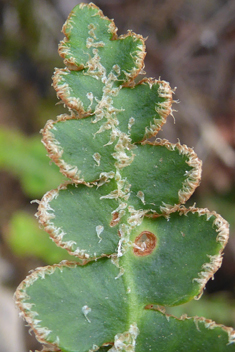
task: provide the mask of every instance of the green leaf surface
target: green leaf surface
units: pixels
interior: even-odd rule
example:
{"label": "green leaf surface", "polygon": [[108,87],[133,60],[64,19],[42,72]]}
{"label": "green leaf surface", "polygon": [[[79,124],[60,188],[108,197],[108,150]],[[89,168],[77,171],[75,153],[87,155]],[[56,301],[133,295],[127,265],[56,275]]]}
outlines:
{"label": "green leaf surface", "polygon": [[118,39],[114,22],[105,17],[101,11],[94,4],[80,4],[73,9],[63,28],[66,39],[60,43],[59,52],[64,59],[66,64],[76,69],[85,67],[89,69],[92,74],[98,77],[107,76],[112,70],[119,80],[126,80],[131,76],[136,76],[142,65],[144,45],[143,37],[130,33],[126,36],[123,36]]}
{"label": "green leaf surface", "polygon": [[[112,98],[112,103],[118,122],[118,129],[130,136],[133,142],[139,142],[148,137],[155,135],[166,121],[166,117],[171,113],[172,92],[170,87],[165,81],[149,80],[142,80],[140,83],[132,87],[124,87],[116,92],[118,93],[113,95],[111,89],[109,93]],[[106,87],[102,81],[88,75],[86,71],[70,71],[67,69],[56,69],[53,79],[55,89],[59,98],[71,108],[83,114],[94,113],[96,108],[101,101],[103,93],[107,94],[104,89]]]}
{"label": "green leaf surface", "polygon": [[85,259],[94,258],[104,255],[109,255],[114,253],[117,249],[119,239],[117,226],[109,226],[113,218],[112,213],[118,206],[118,202],[113,199],[104,199],[100,197],[107,195],[114,186],[107,183],[101,187],[88,187],[82,184],[76,186],[70,185],[58,191],[56,190],[48,193],[43,198],[38,212],[39,220],[44,226],[56,243],[65,248],[72,254]]}
{"label": "green leaf surface", "polygon": [[106,123],[102,120],[96,123],[93,123],[93,118],[89,117],[88,118],[76,119],[71,119],[71,118],[59,120],[54,124],[49,123],[45,128],[43,134],[44,135],[43,139],[50,156],[61,169],[62,173],[78,181],[92,182],[100,179],[100,174],[105,172],[107,173],[116,171],[114,165],[115,159],[110,155],[114,152],[114,148],[113,144],[108,144],[110,141],[110,130],[105,130],[98,134],[98,130]]}
{"label": "green leaf surface", "polygon": [[55,72],[53,79],[55,89],[59,98],[72,109],[76,110],[82,113],[93,113],[98,102],[102,97],[104,84],[99,80],[88,75],[83,71],[70,71],[67,69],[59,70],[58,68]]}
{"label": "green leaf surface", "polygon": [[122,170],[122,177],[127,179],[131,186],[131,192],[128,202],[136,209],[152,210],[158,213],[169,210],[178,204],[183,203],[189,198],[198,184],[201,171],[201,165],[194,152],[184,146],[171,144],[166,141],[161,141],[152,145],[151,143],[140,145],[134,151],[135,157],[133,162],[128,166]]}
{"label": "green leaf surface", "polygon": [[[127,274],[128,279],[133,285],[132,289],[135,293],[140,305],[156,304],[161,305],[176,305],[184,303],[190,300],[200,294],[205,284],[217,269],[218,265],[221,261],[220,254],[223,248],[224,244],[219,234],[227,225],[218,223],[218,218],[211,213],[205,211],[195,210],[191,212],[184,209],[184,211],[172,213],[168,218],[163,217],[151,218],[144,218],[141,224],[132,231],[130,239],[134,242],[134,247],[126,253],[120,260],[120,265]],[[147,232],[153,234],[156,239],[156,245],[150,254],[146,255],[146,251],[150,245],[145,235],[142,241],[137,241],[138,236]],[[137,246],[142,247],[137,254],[133,251]]]}
{"label": "green leaf surface", "polygon": [[[215,327],[212,334],[210,327],[216,326],[206,321],[207,331],[202,325],[203,335],[200,340],[197,329],[192,323],[194,319],[182,321],[159,315],[157,311],[145,313],[144,307],[153,309],[157,304],[172,305],[182,303],[191,299],[196,295],[200,293],[208,279],[212,276],[221,260],[221,252],[226,241],[227,223],[219,216],[206,210],[193,208],[189,211],[183,208],[180,213],[173,213],[167,218],[162,216],[155,218],[144,218],[141,225],[132,230],[130,240],[135,244],[120,258],[102,258],[82,266],[65,263],[51,267],[39,268],[24,281],[17,290],[17,303],[21,308],[27,321],[32,325],[38,339],[42,342],[53,343],[63,351],[70,352],[86,352],[94,346],[101,346],[105,343],[114,344],[115,348],[122,342],[124,352],[136,344],[136,351],[151,351],[153,346],[158,345],[158,351],[175,351],[172,346],[181,346],[182,342],[198,351],[205,346],[208,351],[215,352],[208,347],[210,339],[223,336],[219,342],[217,351],[222,351],[222,347],[228,337],[224,329]],[[65,200],[57,204],[63,204],[63,211],[58,217],[73,211],[70,197],[66,198],[69,194],[79,193],[79,187],[87,191],[96,189],[81,185],[76,186],[71,185],[65,190],[59,192],[65,195]],[[149,243],[144,236],[142,242],[136,239],[143,233],[151,233],[156,239],[155,245],[150,252],[146,252],[149,248]],[[83,236],[83,220],[79,218],[79,226],[75,226],[76,229],[80,228],[79,239]],[[88,210],[85,202],[78,202],[85,211],[80,217],[85,217]],[[182,339],[177,340],[178,329],[183,329]],[[87,243],[92,243],[91,232],[86,234]],[[108,190],[109,184],[105,184],[97,190]],[[189,331],[196,340],[195,345],[188,335]],[[52,200],[48,209],[54,215]],[[168,336],[171,328],[170,338],[166,344],[164,336]],[[57,194],[54,199],[58,200],[61,196]],[[87,201],[91,198],[87,192]],[[196,320],[196,327],[201,320]],[[85,223],[93,223],[87,219]],[[205,246],[200,246],[203,240]]]}
{"label": "green leaf surface", "polygon": [[181,319],[177,319],[173,317],[164,315],[160,312],[148,310],[145,310],[140,323],[139,324],[139,329],[141,332],[137,338],[135,351],[138,352],[148,351],[171,352],[183,352],[187,351],[194,352],[226,352],[235,351],[235,345],[230,343],[234,340],[233,329],[217,325],[210,320],[207,320],[203,318],[189,318],[185,317]]}
{"label": "green leaf surface", "polygon": [[144,138],[152,136],[156,134],[165,122],[167,117],[171,111],[172,94],[171,89],[166,82],[150,80],[145,80],[133,87],[124,87],[119,91],[118,95],[113,97],[113,104],[119,111],[117,115],[117,118],[119,122],[118,128],[123,132],[130,135],[133,142],[141,142]]}
{"label": "green leaf surface", "polygon": [[17,300],[21,295],[20,300],[22,305],[25,309],[25,317],[27,321],[31,321],[37,337],[43,342],[55,343],[64,352],[74,352],[87,351],[92,349],[94,345],[101,346],[105,343],[112,342],[114,336],[119,332],[127,329],[128,306],[125,289],[121,281],[114,278],[119,274],[119,269],[108,259],[102,259],[98,261],[90,263],[84,266],[68,265],[63,265],[41,268],[29,276],[23,281],[19,290]]}

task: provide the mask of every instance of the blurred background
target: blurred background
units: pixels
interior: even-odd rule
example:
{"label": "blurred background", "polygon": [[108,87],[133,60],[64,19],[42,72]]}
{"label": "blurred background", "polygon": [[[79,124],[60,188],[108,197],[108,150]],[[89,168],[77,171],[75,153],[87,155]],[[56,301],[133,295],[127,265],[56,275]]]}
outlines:
{"label": "blurred background", "polygon": [[[203,171],[201,185],[187,204],[192,205],[195,201],[198,206],[215,210],[230,222],[231,233],[229,242],[226,248],[222,267],[208,284],[201,300],[192,302],[170,310],[175,315],[186,313],[214,319],[219,323],[235,327],[235,124],[235,0],[145,0],[97,0],[96,5],[100,7],[106,16],[114,19],[121,35],[130,29],[146,38],[147,52],[145,63],[146,76],[164,79],[170,82],[172,88],[177,87],[174,98],[181,103],[173,105],[175,121],[171,115],[159,135],[173,142],[179,141],[193,148],[203,161]],[[30,204],[31,200],[41,198],[45,192],[57,186],[63,179],[55,165],[51,165],[40,139],[39,131],[48,119],[55,119],[58,114],[64,112],[62,105],[56,105],[57,100],[55,92],[51,86],[51,77],[55,67],[64,67],[63,63],[57,53],[58,42],[63,38],[61,28],[70,11],[79,2],[71,0],[0,0],[0,203],[0,340],[1,352],[24,352],[41,348],[34,337],[29,334],[14,307],[13,294],[18,284],[23,280],[30,270],[42,265],[56,263],[67,258],[67,254],[60,250],[48,239],[48,235],[39,229],[34,214],[38,208],[36,204]]]}

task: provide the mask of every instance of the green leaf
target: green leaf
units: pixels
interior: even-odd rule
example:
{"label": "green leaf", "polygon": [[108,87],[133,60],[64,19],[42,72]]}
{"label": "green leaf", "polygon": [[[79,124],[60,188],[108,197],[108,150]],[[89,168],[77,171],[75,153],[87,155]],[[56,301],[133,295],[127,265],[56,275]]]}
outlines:
{"label": "green leaf", "polygon": [[116,32],[117,30],[114,22],[103,15],[102,11],[92,4],[80,4],[73,9],[62,30],[67,37],[60,43],[59,52],[65,63],[68,67],[76,70],[83,68],[87,69],[88,74],[98,78],[107,77],[111,72],[117,77],[119,81],[129,79],[136,76],[142,67],[145,47],[143,38],[131,32],[125,36],[117,37]]}
{"label": "green leaf", "polygon": [[127,274],[129,282],[133,284],[131,288],[135,293],[139,302],[139,306],[144,306],[149,304],[170,305],[176,305],[184,303],[201,294],[206,283],[218,268],[222,262],[221,252],[227,240],[228,234],[228,224],[220,216],[205,209],[201,209],[191,208],[191,210],[182,209],[181,211],[170,214],[167,218],[163,216],[155,218],[144,218],[140,226],[133,229],[130,238],[134,245],[120,260],[120,265]]}
{"label": "green leaf", "polygon": [[139,329],[142,333],[138,334],[135,352],[151,351],[172,352],[183,352],[187,351],[198,352],[226,352],[235,351],[234,341],[234,333],[232,328],[228,328],[221,325],[216,325],[213,321],[197,317],[193,318],[183,317],[180,320],[157,311],[145,310],[139,325]]}
{"label": "green leaf", "polygon": [[201,173],[201,163],[192,149],[180,144],[172,144],[165,140],[159,142],[143,144],[134,149],[135,158],[131,164],[122,170],[122,177],[127,179],[131,186],[130,197],[128,201],[135,209],[151,210],[158,213],[166,212],[171,212],[177,205],[185,203],[198,185]]}
{"label": "green leaf", "polygon": [[110,131],[105,129],[99,134],[99,130],[103,125],[103,121],[101,121],[94,123],[91,117],[79,119],[74,119],[68,116],[63,116],[57,120],[54,124],[51,120],[47,123],[43,131],[43,142],[48,151],[50,157],[60,168],[62,173],[77,182],[93,182],[100,179],[104,173],[114,173],[115,169],[114,164],[115,160],[112,156],[115,147],[110,143]]}
{"label": "green leaf", "polygon": [[105,343],[110,343],[118,332],[126,330],[128,325],[128,312],[127,295],[121,281],[114,278],[119,274],[119,269],[108,259],[104,258],[96,262],[89,263],[84,266],[66,263],[43,268],[39,268],[22,282],[17,292],[16,299],[24,311],[24,317],[31,325],[38,339],[44,343],[52,343],[59,347],[62,351],[71,352],[89,351],[95,346],[101,346]]}
{"label": "green leaf", "polygon": [[88,187],[82,184],[76,185],[62,185],[59,189],[48,192],[42,199],[37,216],[39,217],[39,221],[45,228],[55,242],[62,247],[67,249],[69,253],[84,259],[95,258],[105,255],[112,255],[117,249],[119,239],[117,226],[112,225],[113,216],[112,213],[118,206],[118,202],[114,199],[103,199],[102,197],[109,193],[110,189],[113,189],[113,184],[106,184],[99,188],[93,187]]}
{"label": "green leaf", "polygon": [[[30,321],[38,338],[42,341],[57,344],[63,351],[86,351],[91,348],[92,344],[99,346],[103,344],[121,341],[128,344],[134,344],[137,336],[136,351],[146,350],[143,345],[154,345],[156,338],[160,340],[159,351],[168,351],[160,344],[166,341],[162,337],[165,330],[172,328],[172,335],[177,337],[178,320],[172,319],[172,324],[166,324],[170,318],[162,317],[156,312],[145,313],[144,307],[153,309],[155,304],[164,304],[169,305],[183,303],[201,292],[208,278],[212,276],[221,260],[221,251],[227,239],[227,223],[220,217],[215,214],[203,209],[193,209],[189,210],[182,209],[180,213],[171,214],[169,218],[161,217],[144,219],[141,225],[133,230],[130,239],[136,244],[120,258],[102,259],[80,266],[71,263],[38,269],[21,284],[17,291],[18,304],[22,307],[26,320]],[[196,348],[204,347],[204,340],[217,337],[209,328],[208,334],[204,331],[203,339],[196,337]],[[156,244],[149,253],[149,243],[146,238],[136,240],[143,232],[146,236],[150,233],[156,237]],[[184,321],[186,333],[189,329],[196,333],[198,329],[188,323],[193,319]],[[188,336],[184,336],[186,344],[192,343]],[[223,336],[220,344],[224,343],[225,333],[220,329]],[[176,342],[169,340],[166,349]],[[164,319],[165,324],[160,324],[158,319]],[[72,187],[70,191],[74,192],[77,188]],[[144,324],[150,324],[148,330]],[[150,326],[156,326],[153,332]],[[86,238],[90,240],[89,233]],[[218,329],[212,330],[217,333]],[[203,240],[205,245],[201,246]],[[205,346],[209,347],[206,341]]]}
{"label": "green leaf", "polygon": [[122,132],[129,134],[133,142],[139,142],[146,138],[157,134],[161,127],[166,121],[166,117],[171,113],[172,93],[170,86],[165,81],[150,80],[152,79],[140,81],[137,85],[130,87],[123,87],[116,96],[113,97],[113,104],[118,110],[117,117],[119,122],[118,127]]}
{"label": "green leaf", "polygon": [[108,93],[112,99],[115,114],[118,120],[118,129],[130,136],[133,142],[139,142],[146,138],[157,134],[161,127],[166,121],[166,117],[171,113],[172,93],[171,89],[167,82],[154,80],[150,79],[146,79],[131,87],[124,87],[118,91],[112,96],[112,90],[106,92],[104,83],[97,79],[87,75],[85,71],[70,71],[67,69],[56,69],[53,79],[54,87],[59,98],[67,105],[81,114],[94,113],[99,110],[99,104],[102,104],[102,98]]}
{"label": "green leaf", "polygon": [[53,79],[53,84],[59,98],[62,99],[65,104],[72,109],[76,110],[81,113],[93,113],[97,104],[101,100],[103,93],[102,88],[103,90],[104,84],[101,80],[99,80],[88,75],[83,71],[70,71],[67,69],[56,69]]}

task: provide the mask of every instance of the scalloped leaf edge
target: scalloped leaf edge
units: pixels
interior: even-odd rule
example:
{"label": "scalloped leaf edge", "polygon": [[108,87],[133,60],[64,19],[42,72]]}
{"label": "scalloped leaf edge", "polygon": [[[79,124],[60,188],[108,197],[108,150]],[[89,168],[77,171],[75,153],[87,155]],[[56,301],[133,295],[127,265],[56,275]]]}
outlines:
{"label": "scalloped leaf edge", "polygon": [[195,324],[196,328],[196,329],[200,331],[198,325],[199,322],[204,323],[205,327],[208,329],[220,328],[226,332],[228,336],[228,345],[231,344],[235,343],[235,331],[232,327],[228,327],[222,324],[218,324],[214,321],[210,319],[203,317],[196,316],[190,317],[186,314],[184,314],[180,317],[179,318],[173,315],[169,314],[167,314],[165,308],[161,306],[148,305],[144,308],[147,310],[152,310],[160,312],[161,314],[165,316],[168,321],[170,319],[168,318],[173,318],[178,321],[193,320]]}
{"label": "scalloped leaf edge", "polygon": [[[88,3],[81,3],[78,5],[81,10],[85,7],[97,10],[97,16],[100,16],[100,18],[109,21],[109,27],[108,31],[112,36],[111,40],[122,40],[129,36],[133,36],[135,40],[140,39],[142,46],[136,56],[136,60],[135,62],[137,67],[132,69],[129,73],[125,72],[127,80],[131,80],[135,78],[139,74],[143,68],[144,59],[146,55],[146,50],[145,41],[143,37],[129,30],[127,34],[125,35],[118,36],[117,33],[118,28],[116,26],[113,20],[109,18],[103,14],[102,10],[92,3],[86,4]],[[58,50],[59,54],[63,59],[66,66],[71,70],[81,70],[86,67],[83,65],[76,66],[76,60],[70,52],[70,48],[66,45],[69,41],[70,33],[73,27],[73,17],[76,16],[73,11],[69,15],[67,19],[62,28],[62,31],[65,36],[64,40],[60,42]],[[70,55],[70,58],[66,58],[67,55]]]}
{"label": "scalloped leaf edge", "polygon": [[219,214],[214,211],[210,211],[206,208],[198,208],[194,206],[188,207],[190,208],[181,207],[178,214],[187,216],[188,212],[196,213],[200,216],[206,215],[208,221],[211,216],[215,216],[215,221],[214,219],[213,226],[217,227],[216,231],[218,234],[216,240],[218,242],[222,245],[218,255],[210,256],[209,254],[208,257],[210,260],[209,262],[202,265],[202,270],[198,273],[198,277],[192,280],[196,282],[200,285],[200,293],[193,299],[199,300],[202,295],[207,282],[212,278],[213,280],[215,272],[221,267],[223,256],[223,251],[228,241],[229,237],[229,225],[227,221]]}
{"label": "scalloped leaf edge", "polygon": [[200,184],[202,171],[202,162],[192,148],[191,148],[184,144],[183,145],[178,142],[174,144],[165,139],[156,138],[154,142],[144,141],[140,144],[144,145],[149,144],[147,145],[165,146],[168,150],[173,151],[178,150],[180,155],[185,155],[189,160],[185,162],[192,168],[187,174],[187,178],[183,181],[182,188],[178,192],[179,199],[179,203],[173,205],[164,203],[160,208],[163,215],[167,215],[178,210],[181,205],[186,203],[187,200],[191,197],[195,190]]}
{"label": "scalloped leaf edge", "polygon": [[[45,275],[52,275],[58,267],[62,272],[64,267],[71,267],[69,268],[75,267],[80,265],[74,262],[70,262],[65,260],[58,264],[54,264],[49,266],[39,267],[34,270],[21,282],[16,291],[14,295],[16,305],[20,310],[19,315],[24,318],[24,320],[28,323],[30,327],[30,331],[33,331],[38,341],[43,344],[48,344],[47,337],[51,331],[46,327],[41,327],[40,322],[37,318],[38,313],[33,310],[34,304],[26,303],[29,298],[28,294],[26,293],[26,289],[32,285],[36,281],[40,278],[45,278]],[[57,340],[49,344],[50,348],[58,348],[59,341]]]}
{"label": "scalloped leaf edge", "polygon": [[[26,277],[19,285],[15,293],[15,300],[16,304],[20,310],[20,314],[31,327],[31,329],[40,343],[47,344],[48,347],[45,346],[46,352],[48,348],[58,352],[59,340],[59,336],[53,343],[48,343],[47,338],[51,331],[51,330],[46,327],[41,327],[40,322],[37,318],[38,313],[32,309],[34,304],[25,302],[30,298],[26,292],[26,289],[32,285],[36,281],[40,278],[44,279],[46,275],[52,275],[58,267],[62,273],[64,267],[74,268],[80,265],[77,263],[67,261],[63,261],[60,263],[49,266],[37,268]],[[211,329],[218,327],[222,328],[228,335],[228,344],[235,343],[235,331],[232,327],[227,327],[222,324],[217,324],[212,320],[197,316],[193,317],[188,317],[187,315],[183,315],[179,318],[165,313],[165,308],[157,305],[150,304],[144,307],[144,309],[149,310],[154,310],[159,312],[165,316],[167,320],[171,317],[177,320],[193,320],[198,330],[198,322],[204,323],[206,328]],[[137,325],[131,325],[129,332],[131,344],[134,346],[139,332]],[[114,336],[114,342],[113,351],[116,351],[116,346],[118,346],[118,341],[123,338],[123,337],[126,332]],[[207,214],[204,209],[198,209],[194,208],[195,211],[201,211],[201,215]],[[183,215],[187,215],[188,209]]]}

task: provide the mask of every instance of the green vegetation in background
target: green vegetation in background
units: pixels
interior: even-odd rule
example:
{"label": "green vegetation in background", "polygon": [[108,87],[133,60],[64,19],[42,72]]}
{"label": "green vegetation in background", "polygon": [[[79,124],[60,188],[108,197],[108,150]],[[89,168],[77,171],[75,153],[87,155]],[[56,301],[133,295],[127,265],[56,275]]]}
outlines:
{"label": "green vegetation in background", "polygon": [[0,148],[3,152],[0,153],[0,169],[5,170],[19,179],[23,190],[28,197],[32,198],[37,197],[41,198],[42,194],[48,190],[55,187],[64,179],[58,171],[58,169],[54,164],[50,166],[50,159],[45,155],[45,150],[40,140],[40,136],[27,137],[18,131],[12,131],[9,129],[1,127],[0,132]]}
{"label": "green vegetation in background", "polygon": [[63,260],[74,260],[74,257],[70,256],[67,251],[61,248],[56,246],[49,237],[49,236],[46,232],[39,228],[38,223],[35,218],[31,215],[24,211],[19,211],[14,213],[8,226],[5,232],[5,239],[12,251],[16,256],[27,258],[33,256],[42,260],[47,264],[58,263]]}

